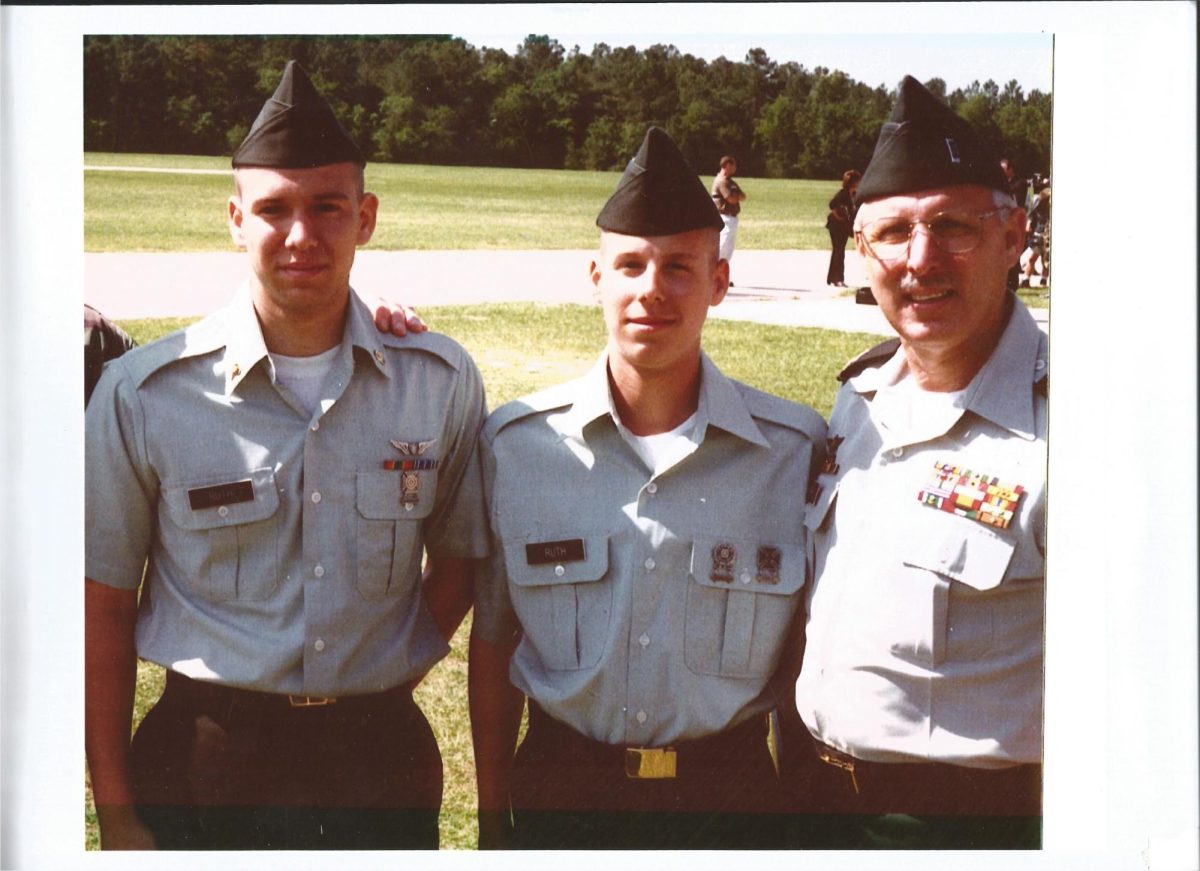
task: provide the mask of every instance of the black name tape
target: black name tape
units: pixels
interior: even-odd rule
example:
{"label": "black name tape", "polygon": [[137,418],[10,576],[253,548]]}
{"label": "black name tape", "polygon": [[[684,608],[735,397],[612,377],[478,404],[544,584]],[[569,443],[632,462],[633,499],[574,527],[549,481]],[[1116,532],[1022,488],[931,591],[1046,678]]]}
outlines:
{"label": "black name tape", "polygon": [[250,479],[240,481],[220,484],[200,488],[188,489],[188,496],[190,505],[193,510],[198,510],[239,503],[253,501],[254,497],[253,483]]}
{"label": "black name tape", "polygon": [[582,561],[586,558],[583,539],[570,539],[557,541],[530,543],[526,545],[527,561],[529,565],[538,565],[567,562]]}

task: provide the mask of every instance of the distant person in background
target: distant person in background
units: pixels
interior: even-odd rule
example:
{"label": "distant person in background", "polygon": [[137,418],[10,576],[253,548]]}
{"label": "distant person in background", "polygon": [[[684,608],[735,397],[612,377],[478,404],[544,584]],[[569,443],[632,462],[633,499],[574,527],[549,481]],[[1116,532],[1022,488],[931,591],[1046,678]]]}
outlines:
{"label": "distant person in background", "polygon": [[830,211],[826,222],[826,226],[830,234],[832,250],[826,281],[829,286],[846,287],[844,276],[845,250],[847,242],[853,231],[853,222],[856,211],[853,196],[863,175],[858,171],[851,168],[842,174],[842,187],[829,202]]}
{"label": "distant person in background", "polygon": [[[1019,176],[1016,171],[1015,166],[1008,157],[1002,157],[999,162],[1001,169],[1005,176],[1007,191],[1012,194],[1018,207],[1024,208],[1029,194],[1029,181]],[[1018,288],[1021,275],[1021,268],[1019,262],[1010,269],[1007,279],[1007,286],[1010,291]]]}
{"label": "distant person in background", "polygon": [[105,363],[120,356],[137,344],[119,327],[95,309],[85,304],[83,337],[84,349],[84,370],[85,408],[99,378]]}
{"label": "distant person in background", "polygon": [[1029,256],[1025,265],[1024,274],[1020,281],[1020,287],[1030,287],[1033,274],[1039,261],[1041,262],[1042,288],[1049,285],[1049,232],[1051,201],[1051,190],[1049,177],[1034,176],[1034,194],[1029,203],[1026,230],[1026,243],[1029,250]]}
{"label": "distant person in background", "polygon": [[741,203],[746,199],[746,195],[734,179],[738,168],[736,159],[731,155],[721,157],[719,173],[715,177],[712,185],[711,194],[724,225],[720,234],[719,251],[719,258],[727,261],[731,261],[735,245]]}

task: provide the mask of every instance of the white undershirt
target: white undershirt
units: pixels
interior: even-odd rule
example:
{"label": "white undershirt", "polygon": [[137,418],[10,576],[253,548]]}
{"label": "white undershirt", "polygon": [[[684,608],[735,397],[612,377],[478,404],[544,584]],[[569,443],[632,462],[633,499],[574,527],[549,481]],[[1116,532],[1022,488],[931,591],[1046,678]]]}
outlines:
{"label": "white undershirt", "polygon": [[655,476],[672,466],[693,450],[694,446],[691,437],[698,416],[695,412],[677,427],[667,432],[642,436],[634,434],[618,419],[614,408],[613,417],[622,436],[638,455]]}
{"label": "white undershirt", "polygon": [[890,428],[904,432],[910,431],[917,421],[925,429],[934,422],[940,427],[945,420],[953,421],[960,416],[964,398],[971,386],[956,391],[942,392],[930,391],[920,388],[913,377],[906,373],[897,382],[878,391],[876,400],[889,423]]}
{"label": "white undershirt", "polygon": [[286,387],[299,399],[306,410],[311,414],[315,411],[321,398],[321,386],[340,348],[340,344],[317,355],[301,357],[292,357],[274,353],[269,354],[274,366],[277,381]]}

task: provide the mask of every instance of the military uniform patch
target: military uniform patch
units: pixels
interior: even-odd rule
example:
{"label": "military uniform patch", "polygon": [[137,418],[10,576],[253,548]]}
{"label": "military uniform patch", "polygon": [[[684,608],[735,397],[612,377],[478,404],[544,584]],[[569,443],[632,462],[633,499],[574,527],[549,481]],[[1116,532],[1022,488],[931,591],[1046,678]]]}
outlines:
{"label": "military uniform patch", "polygon": [[972,519],[1000,529],[1008,529],[1025,488],[1020,485],[1009,486],[1001,484],[998,478],[938,461],[934,466],[934,473],[924,488],[919,491],[918,498],[923,505]]}

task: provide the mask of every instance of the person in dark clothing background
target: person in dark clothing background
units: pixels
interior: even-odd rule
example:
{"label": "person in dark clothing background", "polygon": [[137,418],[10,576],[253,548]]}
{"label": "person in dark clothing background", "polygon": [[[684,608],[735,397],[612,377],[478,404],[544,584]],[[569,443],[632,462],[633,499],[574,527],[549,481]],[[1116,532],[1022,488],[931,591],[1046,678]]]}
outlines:
{"label": "person in dark clothing background", "polygon": [[854,204],[853,196],[861,178],[861,173],[853,168],[844,172],[842,176],[842,187],[829,202],[830,213],[827,218],[826,226],[830,234],[832,248],[826,283],[831,286],[846,287],[844,277],[845,245],[853,232],[853,224],[856,208]]}

